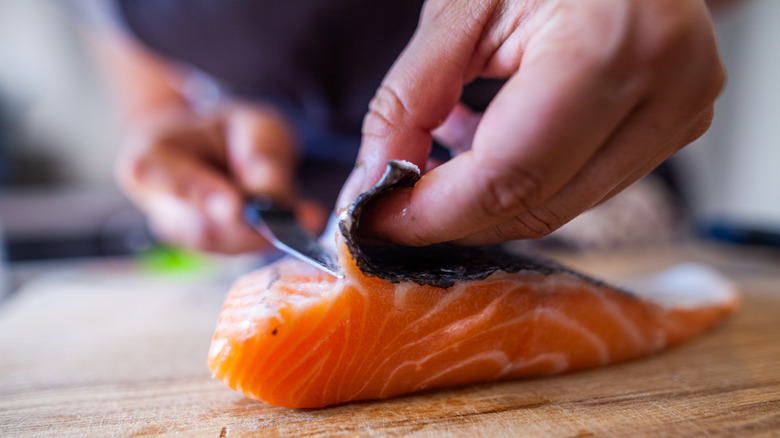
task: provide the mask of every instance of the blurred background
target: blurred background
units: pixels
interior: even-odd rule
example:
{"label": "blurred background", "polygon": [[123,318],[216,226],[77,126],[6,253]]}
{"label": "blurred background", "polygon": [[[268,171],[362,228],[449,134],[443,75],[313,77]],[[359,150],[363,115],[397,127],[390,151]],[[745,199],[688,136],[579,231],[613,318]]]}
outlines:
{"label": "blurred background", "polygon": [[[40,269],[65,260],[99,258],[143,253],[153,246],[142,217],[118,191],[112,177],[113,157],[120,137],[118,119],[110,97],[76,23],[59,0],[0,0],[0,223],[1,291],[11,289],[30,265]],[[780,40],[780,2],[773,0],[745,1],[715,16],[719,42],[729,75],[729,84],[717,104],[715,124],[703,138],[676,156],[672,166],[679,181],[684,200],[689,234],[709,239],[780,247],[780,137],[777,130],[780,121],[780,57],[776,48]]]}

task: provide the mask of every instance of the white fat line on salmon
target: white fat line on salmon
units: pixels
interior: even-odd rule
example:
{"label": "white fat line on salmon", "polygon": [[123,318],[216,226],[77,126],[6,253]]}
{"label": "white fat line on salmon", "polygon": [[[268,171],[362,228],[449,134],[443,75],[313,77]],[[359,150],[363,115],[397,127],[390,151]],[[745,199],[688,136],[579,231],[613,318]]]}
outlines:
{"label": "white fat line on salmon", "polygon": [[[457,285],[443,292],[444,298],[438,301],[436,305],[427,312],[408,324],[404,330],[396,332],[394,337],[387,342],[383,343],[380,350],[376,352],[372,351],[368,352],[366,358],[371,357],[386,358],[377,366],[372,367],[375,374],[379,368],[392,358],[392,355],[386,355],[387,350],[393,345],[395,345],[397,340],[409,335],[409,331],[414,331],[421,321],[427,320],[438,313],[445,310],[452,302],[461,297],[467,288],[465,285]],[[405,301],[408,293],[419,293],[420,286],[412,282],[403,282],[394,284],[395,291],[394,301],[395,305],[394,310],[396,312],[402,311],[405,307],[401,304]],[[375,333],[378,339],[381,339],[385,331],[387,325],[392,319],[392,315],[384,315],[386,316],[381,326]],[[371,299],[363,289],[357,287],[360,283],[354,281],[354,287],[363,294],[367,302]],[[375,375],[372,375],[361,388],[357,391],[358,393],[364,389]],[[353,357],[352,361],[350,361],[349,368],[353,364],[357,357]],[[362,373],[364,365],[357,372],[358,375]],[[368,361],[364,360],[365,367],[369,365]]]}
{"label": "white fat line on salmon", "polygon": [[[371,307],[371,294],[366,291],[362,286],[360,282],[348,275],[345,278],[338,280],[336,284],[340,287],[341,290],[345,290],[350,287],[359,293],[363,297],[364,307],[364,319],[360,322],[365,325],[366,318],[372,317],[368,311]],[[350,370],[360,355],[353,354],[352,357],[342,370]],[[384,331],[384,327],[390,319],[389,315],[385,315],[386,317],[380,328],[372,333],[377,334],[377,338],[381,338],[380,334]],[[342,373],[340,382],[335,389],[340,396],[347,376]],[[373,350],[366,352],[365,357],[375,356]],[[362,341],[365,337],[358,334],[357,339]],[[348,335],[352,330],[346,330]],[[362,335],[367,334],[364,331]],[[339,294],[343,293],[339,290]],[[352,324],[352,320],[348,323]],[[341,364],[341,359],[338,363]],[[358,375],[360,373],[353,373]]]}
{"label": "white fat line on salmon", "polygon": [[[403,352],[424,343],[430,339],[442,338],[437,344],[442,344],[440,349],[432,348],[435,352],[416,361],[406,361],[402,363],[391,373],[382,389],[380,393],[384,393],[393,376],[402,368],[408,365],[414,365],[417,371],[429,360],[452,350],[457,350],[462,341],[472,338],[475,334],[470,334],[469,329],[491,318],[498,309],[499,305],[512,291],[506,291],[496,298],[487,306],[480,311],[465,318],[446,325],[411,343],[405,345],[390,356],[386,358],[367,380],[369,382],[375,378],[377,372],[383,365],[399,356],[403,356]],[[465,337],[461,336],[464,331],[468,335]],[[492,326],[489,330],[493,330]]]}
{"label": "white fat line on salmon", "polygon": [[590,342],[599,354],[601,365],[609,363],[610,357],[608,347],[604,340],[598,336],[592,331],[584,326],[580,323],[558,310],[547,308],[538,308],[533,311],[537,320],[541,316],[552,319],[559,323],[560,325],[570,329],[577,333],[579,333]]}
{"label": "white fat line on salmon", "polygon": [[[288,399],[291,401],[298,400],[302,398],[299,394],[305,394],[312,385],[317,382],[320,376],[325,370],[325,365],[332,354],[331,352],[323,356],[313,367],[311,367],[309,372],[305,377],[300,379],[301,384],[289,390],[289,395]],[[325,402],[324,398],[321,402]],[[282,383],[280,378],[279,383]]]}
{"label": "white fat line on salmon", "polygon": [[[507,326],[515,325],[525,321],[542,317],[551,319],[558,324],[563,326],[580,334],[588,340],[598,353],[602,364],[608,363],[610,356],[606,345],[603,340],[594,333],[577,322],[565,316],[566,315],[554,309],[542,308],[536,308],[527,312],[523,315],[519,317],[498,325],[490,327],[489,331],[499,330]],[[418,369],[425,363],[453,349],[457,349],[459,344],[465,340],[477,335],[473,334],[467,338],[453,343],[449,347],[415,361],[407,361],[398,366],[391,374],[382,389],[381,394],[384,394],[394,375],[401,369],[409,365],[415,365]],[[556,367],[562,363],[567,366],[568,362],[562,353],[554,352],[549,352],[553,354],[561,354],[560,359],[564,362],[557,362]],[[565,368],[557,369],[553,372],[562,372]],[[511,368],[504,372],[510,372],[515,371]],[[376,376],[372,375],[369,382]],[[528,363],[523,360],[522,364]],[[501,300],[496,299],[494,303]]]}
{"label": "white fat line on salmon", "polygon": [[538,365],[539,363],[548,362],[554,365],[549,374],[556,374],[565,371],[569,366],[569,362],[566,355],[560,352],[549,352],[547,353],[540,353],[531,359],[525,360],[521,359],[514,363],[510,363],[508,367],[501,372],[501,377],[509,375],[512,373],[521,371],[527,368]]}
{"label": "white fat line on salmon", "polygon": [[511,362],[508,357],[503,351],[496,350],[494,351],[486,351],[470,357],[449,367],[444,369],[424,380],[417,385],[417,389],[420,390],[426,389],[430,383],[447,374],[460,369],[473,363],[488,361],[494,362],[502,371],[491,377],[486,376],[484,380],[493,380],[497,379],[502,375],[504,370],[511,366]]}
{"label": "white fat line on salmon", "polygon": [[[456,300],[463,297],[463,295],[470,287],[488,285],[502,281],[486,279],[476,282],[472,285],[461,284],[457,284],[443,292],[444,298],[440,300],[427,312],[408,324],[405,330],[400,331],[394,338],[387,342],[385,348],[379,352],[381,358],[381,353],[384,353],[390,345],[395,345],[395,341],[409,335],[409,331],[413,331],[420,322],[428,320],[433,317],[438,313],[444,311]],[[419,285],[412,282],[403,282],[396,285],[397,291],[405,297],[400,300],[396,297],[396,309],[403,309],[402,303],[410,290],[418,290],[411,293],[419,293]],[[380,329],[380,334],[391,319],[387,318]],[[501,297],[497,297],[496,301],[506,295],[505,292]]]}
{"label": "white fat line on salmon", "polygon": [[639,327],[624,314],[616,303],[607,297],[606,293],[602,292],[597,292],[596,296],[603,306],[604,310],[608,312],[621,327],[624,333],[630,338],[634,345],[634,348],[638,351],[643,351],[642,346],[649,341],[643,337]]}
{"label": "white fat line on salmon", "polygon": [[211,345],[209,349],[209,359],[215,358],[219,356],[226,357],[230,352],[230,346],[226,344],[228,344],[228,340],[224,338],[217,339],[213,339]]}
{"label": "white fat line on salmon", "polygon": [[394,304],[395,308],[402,308],[405,306],[406,302],[409,292],[419,288],[419,285],[412,282],[401,282],[394,285]]}
{"label": "white fat line on salmon", "polygon": [[[276,368],[269,370],[269,374],[275,373],[277,369],[283,362],[287,368],[285,373],[278,377],[275,385],[268,388],[271,394],[288,376],[301,369],[309,358],[318,353],[321,348],[339,327],[338,323],[330,328],[330,330],[317,340],[313,347],[309,348],[306,354],[301,357],[297,358],[298,362],[295,366],[292,366],[282,358],[278,359],[279,364]],[[294,351],[296,347],[309,337],[314,329],[312,329],[306,336],[302,336],[298,344],[290,348],[290,351]],[[324,360],[326,358],[331,354],[328,350],[322,350],[326,352]],[[317,324],[312,324],[313,328],[317,326]],[[346,345],[342,345],[342,348],[346,348]]]}
{"label": "white fat line on salmon", "polygon": [[[345,332],[345,339],[344,344],[349,346],[354,334],[357,345],[352,347],[360,351],[364,351],[367,358],[373,351],[366,352],[367,344],[372,347],[377,344],[365,335],[369,333],[365,328],[371,316],[370,312],[371,306],[370,297],[354,285],[352,289],[357,291],[363,296],[362,317],[359,321],[350,312],[347,323],[349,327]],[[346,370],[352,370],[354,362],[362,356],[358,354],[351,354],[351,357],[346,365],[341,368],[341,372],[333,372],[325,387],[329,387],[330,383],[334,378],[338,378],[339,382],[334,389],[338,399],[343,399],[345,388],[345,380],[355,374],[354,372],[347,375]],[[347,349],[344,348],[335,369],[339,370],[342,363],[343,356],[347,353]],[[374,332],[378,336],[382,331],[381,327],[379,330]],[[383,327],[387,322],[389,318],[384,318]],[[357,324],[360,324],[360,330],[357,329]]]}
{"label": "white fat line on salmon", "polygon": [[[610,355],[603,340],[594,333],[580,324],[556,310],[547,308],[534,308],[525,312],[517,317],[503,323],[492,326],[486,331],[496,331],[531,320],[539,320],[540,316],[551,319],[556,322],[562,325],[570,328],[574,327],[576,332],[584,336],[599,353],[602,364],[608,363]],[[564,357],[563,353],[554,352],[548,353],[541,353],[541,355],[550,354],[559,354]],[[453,344],[450,348],[455,347]]]}
{"label": "white fat line on salmon", "polygon": [[[367,298],[363,300],[362,318],[359,322],[361,329],[357,331],[356,326],[359,323],[353,314],[357,312],[351,308],[344,322],[346,326],[344,333],[343,345],[350,346],[358,349],[355,351],[362,351],[362,343],[366,337],[361,335],[366,333],[365,326],[368,318],[365,316],[369,315],[370,303]],[[330,369],[339,371],[332,372],[328,378],[323,388],[331,388],[331,382],[336,378],[340,379],[339,384],[333,389],[333,393],[340,394],[345,378],[348,377],[345,371],[351,369],[352,364],[358,355],[356,354],[351,354],[347,366],[342,365],[344,357],[348,355],[349,348],[341,348],[337,363]],[[357,345],[352,345],[353,337],[357,337]]]}
{"label": "white fat line on salmon", "polygon": [[[453,328],[457,327],[464,328],[467,326],[459,320],[443,326],[414,342],[405,345],[391,354],[385,356],[385,359],[377,366],[373,367],[374,371],[371,376],[367,379],[365,386],[374,379],[377,372],[388,362],[393,360],[407,350],[420,344],[425,342],[431,338],[437,338],[442,334],[453,333]],[[456,298],[462,298],[466,289],[464,286],[463,291],[456,294],[450,294],[433,309],[411,323],[407,325],[407,329],[400,332],[399,334],[386,345],[395,345],[395,341],[406,336],[409,331],[414,330],[415,326],[421,322],[429,319],[437,313],[446,310],[449,304],[453,303]],[[468,318],[473,320],[471,326],[486,318],[490,318],[495,311],[498,303],[508,296],[511,291],[505,291],[494,299],[490,304]],[[446,347],[444,351],[457,345],[459,342],[451,340],[454,336],[450,335],[439,343],[451,345]],[[386,347],[379,352],[384,354],[388,347]]]}

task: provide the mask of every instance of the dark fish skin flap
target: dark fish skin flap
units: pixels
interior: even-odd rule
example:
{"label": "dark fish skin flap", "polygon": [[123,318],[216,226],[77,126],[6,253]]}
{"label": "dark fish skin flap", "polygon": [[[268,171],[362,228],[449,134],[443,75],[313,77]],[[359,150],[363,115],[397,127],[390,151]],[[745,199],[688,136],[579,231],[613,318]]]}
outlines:
{"label": "dark fish skin flap", "polygon": [[365,245],[360,238],[360,218],[367,205],[383,195],[397,188],[412,187],[421,177],[418,168],[411,163],[400,161],[389,161],[384,175],[374,187],[360,195],[342,215],[339,222],[339,228],[357,265],[365,275],[378,277],[391,282],[411,281],[418,284],[446,288],[464,281],[484,279],[496,271],[517,272],[533,275],[569,274],[587,281],[597,286],[605,286],[602,282],[579,273],[540,256],[506,251],[501,246],[477,247],[468,247],[445,243],[422,247],[408,247],[395,245],[375,246]]}

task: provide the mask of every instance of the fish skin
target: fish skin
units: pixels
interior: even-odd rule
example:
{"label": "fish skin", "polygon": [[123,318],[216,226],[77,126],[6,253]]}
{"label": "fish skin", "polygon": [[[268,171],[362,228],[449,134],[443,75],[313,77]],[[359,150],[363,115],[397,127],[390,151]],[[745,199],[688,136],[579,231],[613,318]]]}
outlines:
{"label": "fish skin", "polygon": [[[595,367],[649,355],[689,339],[715,324],[737,308],[737,296],[730,293],[701,301],[702,305],[666,306],[645,295],[637,296],[549,261],[521,258],[500,252],[498,269],[495,259],[462,273],[471,277],[453,277],[452,266],[430,274],[428,266],[417,270],[429,274],[373,272],[367,275],[358,232],[360,209],[353,209],[342,220],[335,244],[345,277],[339,280],[300,261],[286,258],[239,279],[228,294],[209,350],[208,365],[216,377],[249,397],[289,408],[315,408],[354,401],[387,398],[429,389],[553,374]],[[382,259],[370,259],[370,263],[382,270]]]}
{"label": "fish skin", "polygon": [[411,281],[421,285],[429,285],[446,288],[459,282],[484,279],[494,272],[525,272],[546,275],[558,272],[566,272],[580,277],[595,284],[602,284],[599,280],[584,275],[538,255],[510,251],[499,245],[484,247],[470,247],[444,243],[420,247],[408,247],[389,244],[382,246],[364,245],[361,239],[360,219],[367,206],[382,195],[397,188],[412,187],[420,178],[419,169],[414,164],[403,161],[391,160],[379,182],[369,190],[358,197],[353,204],[339,216],[339,228],[352,257],[365,275],[378,277],[392,282]]}

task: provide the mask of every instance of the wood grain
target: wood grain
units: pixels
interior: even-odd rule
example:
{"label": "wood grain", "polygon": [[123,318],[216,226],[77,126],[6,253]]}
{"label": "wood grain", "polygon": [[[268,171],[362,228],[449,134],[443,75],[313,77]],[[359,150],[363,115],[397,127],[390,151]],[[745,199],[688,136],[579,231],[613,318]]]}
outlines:
{"label": "wood grain", "polygon": [[743,307],[733,318],[702,337],[654,357],[567,375],[438,391],[384,401],[358,403],[317,410],[293,410],[269,406],[243,397],[210,378],[204,360],[226,285],[140,276],[128,267],[51,274],[30,283],[0,307],[0,436],[136,436],[169,435],[228,437],[245,436],[469,436],[501,437],[506,436],[780,436],[780,256],[776,253],[724,250],[720,248],[684,247],[649,252],[563,257],[568,263],[595,274],[639,273],[682,261],[705,261],[724,271],[743,291]]}

